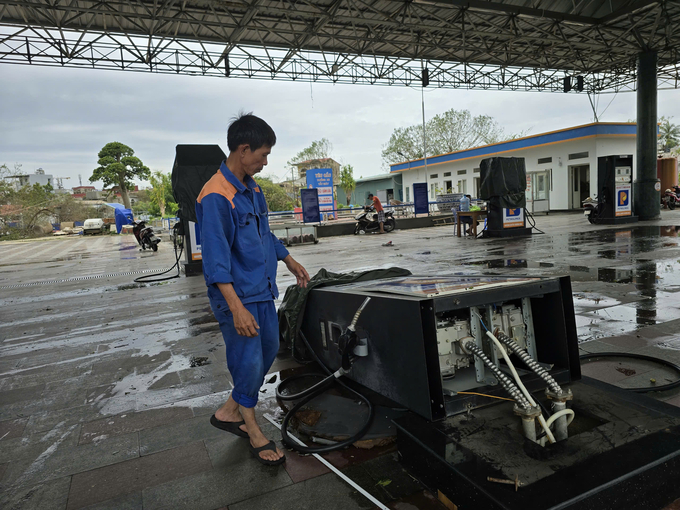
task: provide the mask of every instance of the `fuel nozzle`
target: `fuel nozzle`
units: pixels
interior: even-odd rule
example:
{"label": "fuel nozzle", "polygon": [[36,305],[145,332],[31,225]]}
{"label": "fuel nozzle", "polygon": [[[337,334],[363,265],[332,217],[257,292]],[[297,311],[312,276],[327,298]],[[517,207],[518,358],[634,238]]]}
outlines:
{"label": "fuel nozzle", "polygon": [[354,352],[359,340],[356,331],[356,325],[361,314],[371,299],[368,296],[357,310],[350,324],[341,335],[338,340],[338,344],[339,352],[342,357],[342,366],[343,370],[347,371],[351,368],[352,359],[350,357]]}
{"label": "fuel nozzle", "polygon": [[350,356],[353,352],[358,342],[358,337],[355,331],[349,329],[349,326],[338,339],[338,345],[339,351],[342,357],[342,368],[346,371],[350,370],[352,359],[351,361]]}

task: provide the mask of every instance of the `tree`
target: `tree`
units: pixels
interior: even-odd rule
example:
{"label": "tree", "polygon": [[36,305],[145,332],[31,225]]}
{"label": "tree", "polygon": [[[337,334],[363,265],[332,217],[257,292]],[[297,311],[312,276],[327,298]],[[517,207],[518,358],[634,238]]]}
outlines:
{"label": "tree", "polygon": [[17,190],[13,188],[5,191],[2,201],[6,203],[3,214],[0,218],[0,222],[6,225],[15,222],[19,223],[25,231],[31,231],[41,223],[47,222],[51,219],[56,216],[55,209],[56,198],[50,185],[42,186],[37,183],[33,185],[26,185]]}
{"label": "tree", "polygon": [[[475,117],[467,110],[459,110],[451,109],[430,119],[425,126],[425,136],[426,148],[428,156],[453,152],[524,136],[525,132],[514,134],[506,134],[503,128],[491,116],[481,115]],[[423,158],[423,125],[415,125],[403,128],[395,128],[388,142],[383,147],[382,154],[383,162],[387,165],[403,161]]]}
{"label": "tree", "polygon": [[170,174],[165,174],[156,170],[150,178],[150,181],[152,188],[149,193],[150,203],[158,208],[161,217],[164,217],[166,212],[166,207],[170,202],[174,203],[174,198],[172,192],[172,187]]}
{"label": "tree", "polygon": [[322,163],[320,160],[330,157],[333,149],[332,143],[327,138],[322,138],[321,140],[313,141],[310,146],[301,151],[287,162],[289,167],[294,167],[298,164],[306,161],[310,161],[309,168],[319,168]]}
{"label": "tree", "polygon": [[271,211],[289,211],[293,209],[294,205],[292,201],[281,186],[273,182],[271,177],[263,176],[258,176],[255,180],[262,190],[265,196],[268,206]]}
{"label": "tree", "polygon": [[94,170],[92,175],[89,179],[89,182],[102,181],[105,188],[109,186],[119,186],[124,205],[128,210],[130,207],[130,200],[128,194],[128,189],[132,188],[133,184],[132,179],[137,178],[143,180],[149,179],[150,171],[148,167],[144,166],[141,160],[134,156],[134,150],[124,144],[117,142],[111,142],[104,146],[98,155],[98,163],[100,166]]}
{"label": "tree", "polygon": [[667,118],[662,116],[660,119],[659,134],[659,141],[662,146],[664,151],[669,151],[680,144],[680,126],[676,124],[672,124],[670,120],[672,117]]}
{"label": "tree", "polygon": [[351,196],[352,192],[356,189],[356,183],[353,177],[353,168],[350,164],[342,166],[340,174],[340,186],[346,194],[346,199],[348,207],[351,202]]}

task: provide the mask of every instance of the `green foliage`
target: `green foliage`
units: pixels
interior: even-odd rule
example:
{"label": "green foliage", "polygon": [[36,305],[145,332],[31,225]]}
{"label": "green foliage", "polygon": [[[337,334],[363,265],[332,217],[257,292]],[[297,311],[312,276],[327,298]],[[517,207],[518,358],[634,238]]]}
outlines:
{"label": "green foliage", "polygon": [[350,164],[342,166],[340,174],[340,186],[346,194],[346,199],[348,207],[351,202],[351,196],[352,192],[356,189],[356,183],[353,177],[353,168]]}
{"label": "green foliage", "polygon": [[680,144],[680,126],[676,124],[672,124],[670,121],[671,117],[667,118],[663,116],[659,119],[660,124],[659,129],[659,142],[662,146],[664,150],[671,150]]}
{"label": "green foliage", "polygon": [[[292,167],[296,164],[306,161],[321,160],[330,157],[333,149],[332,143],[327,138],[322,138],[321,140],[313,141],[310,146],[301,151],[287,162],[288,165]],[[314,164],[310,165],[314,167]]]}
{"label": "green foliage", "polygon": [[265,196],[268,206],[271,211],[288,211],[294,208],[293,202],[290,198],[280,186],[272,181],[271,177],[258,176],[255,180],[262,190]]}
{"label": "green foliage", "polygon": [[[459,110],[451,109],[430,119],[425,126],[425,139],[427,155],[430,156],[458,151],[523,136],[527,133],[506,134],[503,128],[492,117],[484,115],[474,116],[467,110]],[[423,158],[423,128],[422,124],[401,128],[395,128],[388,142],[383,147],[382,154],[383,162],[387,165],[403,161]]]}
{"label": "green foliage", "polygon": [[104,187],[119,186],[125,207],[130,209],[130,203],[127,191],[133,187],[132,179],[135,178],[142,180],[147,180],[150,176],[150,171],[148,167],[144,166],[141,160],[134,156],[134,150],[124,144],[117,142],[111,142],[104,146],[98,155],[98,163],[100,166],[94,170],[92,175],[89,179],[90,182],[103,181]]}
{"label": "green foliage", "polygon": [[153,188],[148,193],[151,205],[154,207],[154,211],[158,210],[158,215],[162,217],[166,216],[166,210],[171,209],[174,204],[176,213],[178,206],[174,201],[174,197],[172,191],[171,177],[170,174],[166,174],[159,171],[155,171],[149,180]]}

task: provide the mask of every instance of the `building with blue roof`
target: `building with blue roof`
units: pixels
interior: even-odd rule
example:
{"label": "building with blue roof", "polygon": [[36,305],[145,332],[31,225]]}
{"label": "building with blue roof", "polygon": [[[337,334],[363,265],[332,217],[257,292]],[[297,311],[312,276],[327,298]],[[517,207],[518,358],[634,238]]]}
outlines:
{"label": "building with blue roof", "polygon": [[[479,195],[480,176],[479,171],[481,159],[492,157],[525,157],[527,176],[527,209],[532,212],[579,209],[582,201],[597,191],[597,157],[612,155],[632,155],[635,163],[637,127],[635,123],[603,123],[599,122],[525,137],[469,149],[391,165],[389,173],[402,173],[404,201],[408,202],[413,200],[413,183],[428,183],[430,201],[436,200],[437,195],[449,192],[471,194],[474,198]],[[636,171],[633,167],[633,177],[636,178]]]}

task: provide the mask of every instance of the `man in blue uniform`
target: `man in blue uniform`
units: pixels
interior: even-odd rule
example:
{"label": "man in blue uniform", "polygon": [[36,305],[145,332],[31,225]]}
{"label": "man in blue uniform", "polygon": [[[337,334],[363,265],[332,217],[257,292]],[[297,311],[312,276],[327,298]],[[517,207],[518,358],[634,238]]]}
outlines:
{"label": "man in blue uniform", "polygon": [[234,388],[228,400],[211,418],[211,423],[219,428],[249,439],[251,452],[261,462],[274,465],[284,462],[285,457],[273,442],[264,436],[256,420],[254,410],[263,381],[277,354],[279,345],[278,324],[274,302],[279,293],[275,282],[278,260],[282,260],[301,286],[306,286],[310,278],[304,267],[294,260],[280,241],[269,229],[267,204],[263,193],[253,178],[267,163],[267,158],[276,142],[275,133],[265,121],[250,114],[242,114],[229,125],[227,139],[230,154],[216,174],[206,183],[197,199],[196,214],[201,235],[203,270],[211,306],[220,326],[226,346],[227,364],[234,383]]}

